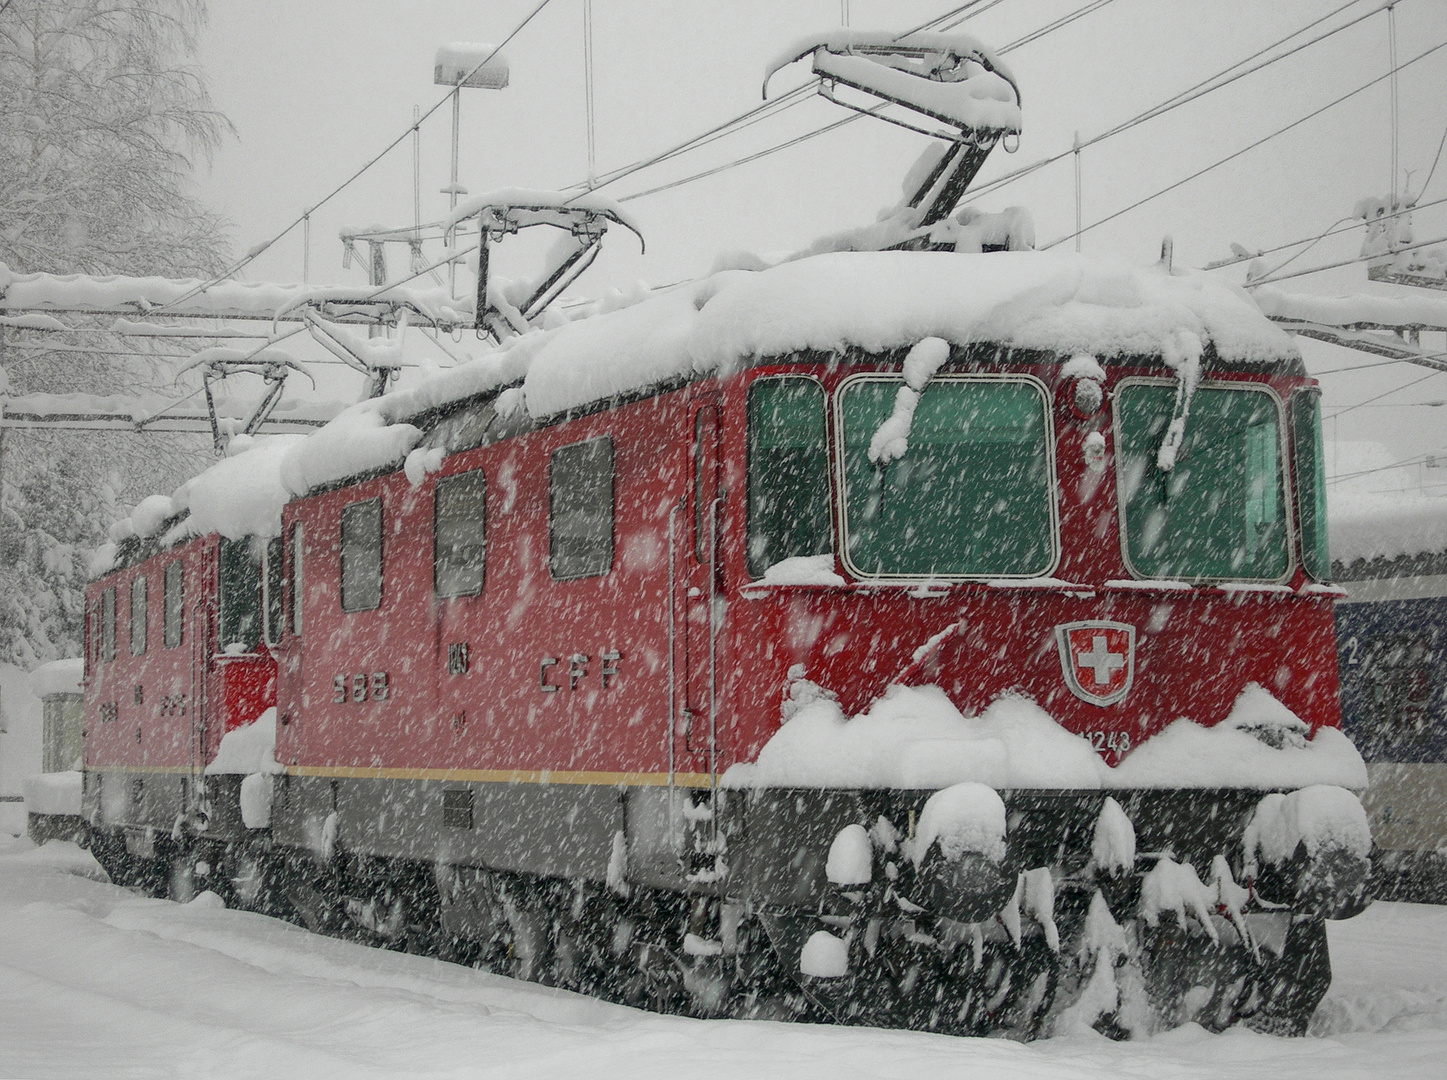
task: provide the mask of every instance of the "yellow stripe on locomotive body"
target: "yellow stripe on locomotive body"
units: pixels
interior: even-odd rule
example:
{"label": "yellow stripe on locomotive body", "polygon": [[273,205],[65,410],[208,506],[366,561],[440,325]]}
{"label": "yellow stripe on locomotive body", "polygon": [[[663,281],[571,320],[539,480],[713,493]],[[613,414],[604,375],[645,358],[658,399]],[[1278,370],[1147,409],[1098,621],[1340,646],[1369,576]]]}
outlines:
{"label": "yellow stripe on locomotive body", "polygon": [[618,788],[635,787],[653,787],[706,788],[711,785],[708,773],[624,772],[592,772],[586,771],[435,768],[397,768],[346,766],[312,766],[294,765],[284,768],[280,775],[286,776],[361,779],[446,781],[489,784],[566,785],[583,785]]}

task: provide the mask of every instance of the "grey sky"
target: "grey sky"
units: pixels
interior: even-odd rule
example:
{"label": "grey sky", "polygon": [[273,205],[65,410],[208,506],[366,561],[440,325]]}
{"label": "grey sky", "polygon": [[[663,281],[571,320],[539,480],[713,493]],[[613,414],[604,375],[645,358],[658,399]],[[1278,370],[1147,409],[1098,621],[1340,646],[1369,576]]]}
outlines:
{"label": "grey sky", "polygon": [[[426,109],[445,92],[431,83],[432,53],[447,40],[500,41],[538,1],[215,0],[201,56],[215,100],[239,131],[204,182],[204,194],[236,222],[238,251],[269,237],[409,125],[414,104]],[[1020,82],[1025,128],[1016,155],[995,151],[979,182],[1089,138],[1236,62],[1296,28],[1343,6],[1344,0],[1116,0],[1005,58]],[[904,173],[928,140],[878,122],[862,120],[779,153],[689,185],[627,203],[649,241],[646,255],[621,231],[575,291],[591,295],[641,279],[655,285],[706,272],[720,251],[796,249],[822,233],[868,222],[897,196]],[[764,65],[794,38],[840,25],[841,0],[680,2],[593,0],[597,168],[601,173],[666,148],[757,104]],[[1176,262],[1199,266],[1228,254],[1232,240],[1254,249],[1318,234],[1349,213],[1358,197],[1385,194],[1390,184],[1390,83],[1385,81],[1307,123],[1084,237],[1084,250],[1151,262],[1165,233],[1174,236]],[[1199,169],[1374,78],[1388,69],[1387,15],[1379,12],[1317,46],[1082,153],[1083,215],[1087,224]],[[475,193],[499,186],[563,187],[587,176],[581,0],[552,0],[506,49],[513,80],[505,91],[463,91],[461,182]],[[410,141],[313,217],[312,280],[361,280],[362,269],[341,270],[337,230],[344,224],[408,224],[413,216]],[[607,187],[616,199],[745,155],[843,117],[843,110],[816,98],[688,156]],[[1419,188],[1447,121],[1447,48],[1408,68],[1400,77],[1400,166]],[[1339,438],[1383,440],[1402,458],[1447,447],[1447,408],[1366,407],[1335,423]],[[984,209],[1027,205],[1043,245],[1074,226],[1073,168],[1068,159],[979,200]],[[958,27],[997,48],[1081,6],[1084,0],[1005,0]],[[1447,6],[1434,0],[1401,0],[1396,9],[1399,62],[1447,39]],[[959,5],[951,0],[848,0],[851,26],[903,30]],[[450,112],[445,107],[423,127],[422,219],[444,212]],[[1400,365],[1325,377],[1326,412],[1407,382],[1422,370]],[[300,229],[250,268],[250,276],[294,281],[302,275]],[[1320,292],[1378,291],[1359,266],[1293,280],[1288,287]],[[1325,241],[1292,265],[1302,268],[1355,255],[1360,231]],[[1309,342],[1302,347],[1316,370],[1371,363],[1371,358]],[[1385,403],[1447,398],[1447,374],[1384,399]],[[1417,214],[1418,239],[1447,235],[1446,205]],[[533,252],[522,243],[498,256],[501,273],[527,271]],[[807,77],[807,61],[779,75],[771,89],[779,93]],[[1424,198],[1447,197],[1447,163],[1443,163]],[[1363,0],[1312,33],[1374,10]]]}

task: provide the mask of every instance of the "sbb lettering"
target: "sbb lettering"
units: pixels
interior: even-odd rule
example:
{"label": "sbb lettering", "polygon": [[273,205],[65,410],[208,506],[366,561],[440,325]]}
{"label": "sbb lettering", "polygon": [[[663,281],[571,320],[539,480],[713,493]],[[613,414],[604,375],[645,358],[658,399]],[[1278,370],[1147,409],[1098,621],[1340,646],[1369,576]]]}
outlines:
{"label": "sbb lettering", "polygon": [[351,702],[360,703],[368,700],[379,701],[387,700],[390,696],[389,677],[386,671],[338,674],[334,676],[332,702],[337,703]]}

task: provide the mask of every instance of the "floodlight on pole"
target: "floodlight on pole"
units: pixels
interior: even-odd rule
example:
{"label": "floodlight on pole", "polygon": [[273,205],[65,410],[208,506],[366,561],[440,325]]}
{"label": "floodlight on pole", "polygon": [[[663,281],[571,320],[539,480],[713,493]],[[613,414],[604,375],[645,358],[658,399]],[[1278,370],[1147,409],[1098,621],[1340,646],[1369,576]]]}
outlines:
{"label": "floodlight on pole", "polygon": [[[503,89],[509,84],[509,68],[506,60],[493,45],[482,43],[451,43],[438,48],[434,63],[434,84],[452,86],[452,130],[450,183],[444,190],[449,196],[449,210],[455,209],[459,195],[467,193],[459,184],[460,90],[465,87],[483,89]],[[449,293],[455,296],[455,264],[449,264]],[[453,245],[453,233],[449,231],[446,241],[449,247]]]}

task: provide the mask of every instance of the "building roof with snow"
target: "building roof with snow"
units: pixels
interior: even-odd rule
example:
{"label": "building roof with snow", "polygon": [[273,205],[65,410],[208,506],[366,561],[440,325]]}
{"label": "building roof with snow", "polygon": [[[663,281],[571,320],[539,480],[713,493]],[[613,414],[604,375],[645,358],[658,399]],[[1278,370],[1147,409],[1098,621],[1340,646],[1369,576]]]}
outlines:
{"label": "building roof with snow", "polygon": [[1329,505],[1329,534],[1335,577],[1346,582],[1374,578],[1447,574],[1447,497],[1421,494],[1364,492],[1333,495]]}

